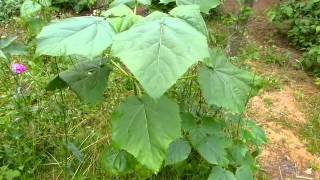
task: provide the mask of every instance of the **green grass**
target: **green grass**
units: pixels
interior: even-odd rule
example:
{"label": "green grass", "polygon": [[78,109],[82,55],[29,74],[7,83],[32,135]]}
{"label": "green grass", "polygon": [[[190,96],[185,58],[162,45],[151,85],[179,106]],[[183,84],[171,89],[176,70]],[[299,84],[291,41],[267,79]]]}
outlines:
{"label": "green grass", "polygon": [[272,75],[265,75],[267,76],[262,76],[262,84],[264,91],[271,91],[275,90],[278,91],[282,89],[282,86],[280,78],[276,76]]}
{"label": "green grass", "polygon": [[[22,179],[33,177],[37,179],[50,179],[63,178],[65,174],[64,164],[66,157],[70,166],[69,172],[73,171],[75,177],[95,177],[99,178],[108,177],[100,167],[100,155],[104,148],[110,144],[110,119],[111,113],[123,98],[134,92],[125,90],[126,79],[118,78],[115,74],[111,75],[109,89],[106,91],[104,103],[95,106],[81,103],[74,94],[68,90],[63,91],[64,103],[66,114],[68,142],[72,142],[81,152],[85,161],[81,164],[75,159],[71,152],[67,152],[63,142],[65,135],[65,124],[61,112],[61,101],[59,92],[49,92],[45,90],[46,84],[56,74],[56,70],[53,58],[36,58],[28,57],[24,59],[16,59],[13,61],[22,63],[26,65],[28,69],[26,73],[19,75],[24,98],[16,95],[16,85],[12,75],[5,66],[1,66],[0,77],[0,81],[4,82],[0,88],[1,93],[0,98],[0,166],[7,165],[9,169],[20,171],[22,175]],[[67,68],[71,63],[69,59],[58,59],[61,70]]]}
{"label": "green grass", "polygon": [[257,46],[259,45],[253,42],[248,42],[244,47],[240,48],[240,52],[239,53],[238,58],[243,61],[258,61],[263,62],[267,64],[272,64],[277,65],[281,67],[286,66],[291,59],[292,59],[292,55],[289,51],[281,49],[278,47],[274,45],[266,46]]}
{"label": "green grass", "polygon": [[308,120],[307,124],[303,127],[302,132],[303,137],[307,140],[307,144],[306,142],[307,147],[310,152],[319,156],[320,154],[320,95],[318,94],[309,99],[309,106],[306,113],[308,116]]}

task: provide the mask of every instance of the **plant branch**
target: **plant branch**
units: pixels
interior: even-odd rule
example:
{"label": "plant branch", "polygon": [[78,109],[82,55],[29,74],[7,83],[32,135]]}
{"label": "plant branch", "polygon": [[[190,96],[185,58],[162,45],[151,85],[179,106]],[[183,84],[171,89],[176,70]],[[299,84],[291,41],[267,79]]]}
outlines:
{"label": "plant branch", "polygon": [[[65,144],[66,146],[68,143],[68,129],[67,120],[67,116],[65,108],[65,104],[64,97],[62,89],[61,90],[60,88],[59,93],[62,109],[62,115],[61,117],[63,121],[64,138]],[[68,152],[67,148],[64,147],[65,151],[65,167],[67,167],[68,159]],[[56,69],[56,73],[59,74],[60,72],[60,70],[56,59],[54,59],[54,61]],[[67,178],[67,174],[66,172],[66,177],[64,178]]]}
{"label": "plant branch", "polygon": [[[237,124],[237,135],[239,138],[239,131],[241,123],[241,120],[244,113],[244,110],[240,115],[240,117]],[[251,86],[249,93],[246,100],[245,104],[247,107],[248,101],[249,103],[250,98],[252,95],[253,87]],[[254,83],[255,81],[256,75],[254,75],[252,82],[252,83],[254,87]]]}

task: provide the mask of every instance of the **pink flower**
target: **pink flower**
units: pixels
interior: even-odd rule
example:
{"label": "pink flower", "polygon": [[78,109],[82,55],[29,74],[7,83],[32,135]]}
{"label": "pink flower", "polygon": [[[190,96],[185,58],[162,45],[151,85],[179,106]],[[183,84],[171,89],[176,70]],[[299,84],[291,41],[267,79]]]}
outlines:
{"label": "pink flower", "polygon": [[11,64],[11,71],[16,74],[20,74],[24,73],[27,69],[23,64],[13,63],[15,64]]}

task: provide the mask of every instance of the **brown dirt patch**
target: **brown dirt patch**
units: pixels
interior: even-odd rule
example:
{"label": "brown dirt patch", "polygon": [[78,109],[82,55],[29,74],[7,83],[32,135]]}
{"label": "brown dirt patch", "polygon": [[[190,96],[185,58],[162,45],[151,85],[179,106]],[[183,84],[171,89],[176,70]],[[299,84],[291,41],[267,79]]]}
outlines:
{"label": "brown dirt patch", "polygon": [[251,19],[248,24],[248,28],[249,38],[252,39],[261,45],[271,43],[281,48],[290,50],[292,53],[294,58],[299,58],[301,53],[296,49],[290,46],[285,35],[278,32],[269,22],[266,16],[268,10],[278,4],[282,0],[258,0],[253,6],[254,15]]}
{"label": "brown dirt patch", "polygon": [[[261,124],[267,133],[270,142],[265,146],[259,159],[260,164],[270,177],[272,179],[279,179],[283,178],[296,179],[300,176],[305,177],[311,177],[315,179],[320,179],[320,172],[312,172],[305,173],[305,171],[310,170],[310,166],[313,164],[320,164],[320,157],[319,157],[308,152],[305,146],[305,142],[300,139],[299,131],[308,120],[304,110],[309,105],[306,101],[319,93],[319,89],[313,84],[313,80],[305,72],[288,67],[281,67],[274,65],[265,64],[260,62],[249,62],[249,63],[255,73],[263,76],[272,75],[280,79],[281,89],[262,93],[258,96],[252,98],[249,104],[247,115]],[[302,100],[299,100],[296,94],[298,92],[303,95]]]}
{"label": "brown dirt patch", "polygon": [[289,178],[296,179],[300,176],[318,178],[320,177],[318,172],[308,172],[313,162],[314,163],[319,163],[320,161],[319,157],[314,156],[305,149],[304,143],[300,141],[297,137],[294,132],[288,129],[283,128],[282,126],[278,125],[273,122],[268,122],[263,125],[264,129],[265,128],[270,144],[266,146],[261,155],[259,161],[262,167],[267,171],[270,178]]}
{"label": "brown dirt patch", "polygon": [[[262,167],[272,179],[290,178],[296,179],[300,176],[307,177],[320,178],[319,172],[311,172],[306,173],[310,168],[312,164],[320,164],[320,158],[308,152],[304,144],[299,138],[298,130],[307,120],[305,116],[301,111],[301,106],[295,99],[292,88],[286,85],[281,91],[265,92],[259,96],[254,97],[249,104],[248,115],[251,118],[255,119],[258,123],[262,125],[266,132],[269,140],[269,143],[265,146],[259,159],[259,162]],[[267,103],[265,99],[268,99]]]}
{"label": "brown dirt patch", "polygon": [[[307,143],[299,140],[299,129],[308,121],[307,117],[304,113],[304,109],[307,104],[305,101],[320,92],[313,84],[313,80],[302,71],[298,71],[293,69],[288,69],[254,63],[252,66],[255,72],[261,75],[273,75],[279,77],[282,88],[278,91],[265,92],[251,100],[248,111],[248,116],[254,119],[262,125],[267,133],[268,137],[270,141],[263,151],[259,160],[260,163],[272,179],[280,179],[284,178],[295,179],[300,176],[307,177],[313,177],[320,180],[320,176],[319,172],[313,172],[310,174],[303,173],[309,169],[312,163],[316,164],[320,164],[320,158],[308,152],[304,144]],[[303,100],[298,101],[295,94],[297,91],[303,95]]]}
{"label": "brown dirt patch", "polygon": [[293,124],[298,125],[304,124],[306,121],[304,114],[300,111],[301,107],[297,103],[295,99],[293,90],[289,86],[285,86],[281,91],[267,92],[259,96],[253,98],[251,104],[251,109],[260,109],[256,113],[255,111],[254,116],[257,120],[265,122],[270,120],[275,121],[284,121],[283,123]]}

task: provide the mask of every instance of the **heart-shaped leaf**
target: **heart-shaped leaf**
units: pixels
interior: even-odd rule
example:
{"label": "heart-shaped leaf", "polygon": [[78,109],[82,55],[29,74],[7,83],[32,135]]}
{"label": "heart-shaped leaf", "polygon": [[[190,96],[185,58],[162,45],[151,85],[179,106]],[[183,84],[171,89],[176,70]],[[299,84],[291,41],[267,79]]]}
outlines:
{"label": "heart-shaped leaf", "polygon": [[112,147],[108,147],[103,153],[102,155],[101,162],[103,169],[113,174],[126,174],[132,172],[134,168],[137,163],[134,157],[130,154],[123,150],[119,150]]}
{"label": "heart-shaped leaf", "polygon": [[89,17],[75,17],[57,21],[45,26],[37,37],[37,48],[36,53],[40,55],[60,56],[71,55],[80,55],[91,58],[100,55],[107,48],[111,45],[114,33],[113,29],[107,21],[102,18],[98,17]]}
{"label": "heart-shaped leaf", "polygon": [[103,93],[107,84],[107,79],[111,70],[109,67],[104,64],[99,60],[95,61],[89,61],[80,63],[76,65],[72,68],[68,70],[62,72],[56,77],[48,84],[47,90],[51,90],[64,88],[68,86],[77,94],[79,98],[87,102],[91,103],[95,103],[100,102],[103,98]]}
{"label": "heart-shaped leaf", "polygon": [[[133,7],[135,3],[135,0],[115,0],[111,2],[109,6],[110,7],[114,7],[124,4],[128,5],[129,7]],[[151,5],[151,0],[137,0],[137,3],[145,5]]]}
{"label": "heart-shaped leaf", "polygon": [[114,42],[112,48],[112,54],[120,59],[134,75],[149,95],[154,98],[158,98],[175,83],[180,76],[184,74],[191,65],[208,56],[208,48],[206,38],[203,34],[195,29],[187,23],[177,18],[168,17],[158,13],[154,13],[128,30],[115,36]]}
{"label": "heart-shaped leaf", "polygon": [[129,29],[140,20],[142,19],[142,17],[137,15],[129,15],[127,16],[119,17],[109,18],[108,21],[112,26],[115,32],[118,33],[125,31]]}
{"label": "heart-shaped leaf", "polygon": [[12,56],[17,55],[15,56],[22,55],[26,55],[27,53],[27,49],[25,45],[21,43],[17,42],[12,42],[10,45],[3,49],[3,51]]}
{"label": "heart-shaped leaf", "polygon": [[167,4],[171,2],[177,2],[175,3],[179,6],[190,5],[198,5],[200,7],[200,11],[204,13],[209,14],[209,12],[210,10],[215,8],[221,4],[222,4],[222,0],[160,0],[160,4],[161,3]]}
{"label": "heart-shaped leaf", "polygon": [[181,136],[181,125],[178,105],[165,97],[160,98],[157,101],[145,95],[140,99],[136,97],[131,97],[124,101],[115,112],[112,117],[112,135],[113,143],[121,149],[125,150],[131,154],[143,165],[155,172],[159,171],[162,163],[165,158],[170,143]]}
{"label": "heart-shaped leaf", "polygon": [[204,159],[208,161],[210,164],[221,165],[223,166],[228,164],[227,152],[226,149],[229,145],[228,141],[224,138],[213,135],[207,135],[207,133],[201,129],[197,129],[197,130],[192,131],[190,136],[191,142],[194,147]]}
{"label": "heart-shaped leaf", "polygon": [[168,150],[167,155],[165,162],[165,165],[170,165],[178,163],[187,159],[191,151],[191,147],[186,139],[180,138],[171,143]]}
{"label": "heart-shaped leaf", "polygon": [[208,31],[204,20],[200,12],[200,8],[199,5],[181,5],[183,6],[179,6],[173,9],[168,13],[172,15],[172,16],[177,17],[184,20],[206,36],[208,36]]}
{"label": "heart-shaped leaf", "polygon": [[209,177],[208,180],[237,180],[233,173],[218,166],[214,166],[216,167],[213,167]]}
{"label": "heart-shaped leaf", "polygon": [[237,180],[253,180],[253,175],[252,171],[249,166],[245,165],[242,166],[238,168],[237,168],[236,172],[236,176]]}
{"label": "heart-shaped leaf", "polygon": [[176,2],[178,6],[185,5],[199,5],[200,7],[201,12],[208,14],[211,9],[215,8],[221,4],[222,4],[222,1],[220,0],[176,0]]}
{"label": "heart-shaped leaf", "polygon": [[119,17],[128,15],[132,15],[134,14],[132,10],[127,6],[123,4],[121,4],[119,5],[102,12],[101,15],[105,17]]}
{"label": "heart-shaped leaf", "polygon": [[26,47],[21,43],[14,41],[18,38],[15,36],[11,36],[4,38],[0,39],[0,58],[5,58],[6,60],[7,56],[5,55],[12,55],[10,56],[17,55],[25,55],[27,54]]}
{"label": "heart-shaped leaf", "polygon": [[39,3],[35,2],[32,0],[25,0],[22,5],[20,9],[20,13],[21,17],[28,17],[40,11],[42,7],[41,6]]}
{"label": "heart-shaped leaf", "polygon": [[223,107],[237,113],[242,113],[245,109],[249,96],[256,94],[260,87],[259,84],[260,81],[259,78],[254,76],[249,72],[240,69],[231,64],[228,60],[229,59],[218,51],[220,50],[214,50],[211,52],[211,56],[208,62],[208,66],[201,68],[199,74],[198,80],[203,94],[208,104]]}
{"label": "heart-shaped leaf", "polygon": [[3,49],[7,47],[13,42],[17,39],[17,36],[8,36],[10,37],[2,38],[0,40],[0,49]]}

